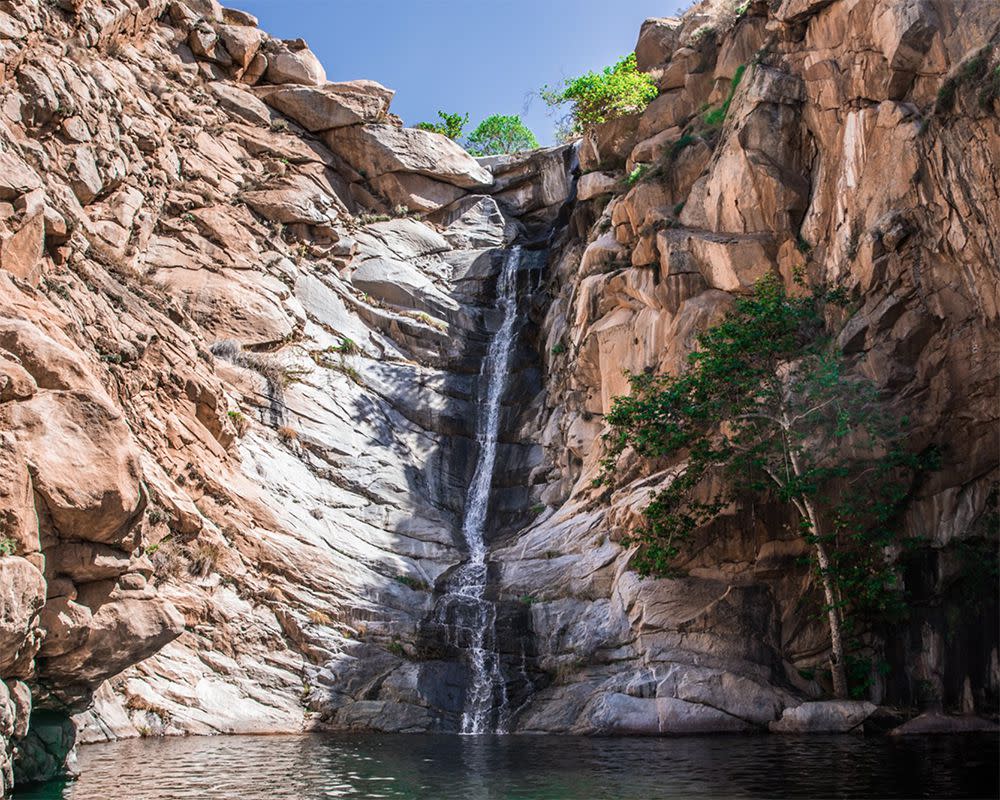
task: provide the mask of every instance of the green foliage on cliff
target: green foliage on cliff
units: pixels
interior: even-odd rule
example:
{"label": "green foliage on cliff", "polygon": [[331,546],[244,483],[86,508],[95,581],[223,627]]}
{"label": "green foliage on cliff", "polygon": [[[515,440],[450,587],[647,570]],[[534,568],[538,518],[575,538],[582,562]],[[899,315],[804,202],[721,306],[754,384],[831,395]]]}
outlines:
{"label": "green foliage on cliff", "polygon": [[492,115],[484,120],[469,136],[466,143],[467,150],[474,155],[479,156],[510,154],[538,148],[539,144],[533,132],[525,126],[518,115]]}
{"label": "green foliage on cliff", "polygon": [[462,135],[465,127],[469,121],[469,114],[448,113],[443,111],[438,111],[437,114],[441,121],[439,122],[424,122],[418,123],[415,127],[419,129],[441,134],[455,140],[459,139]]}
{"label": "green foliage on cliff", "polygon": [[725,100],[720,107],[708,111],[703,117],[705,124],[711,127],[721,126],[727,115],[733,98],[746,70],[746,65],[740,65],[737,69],[731,81],[730,89]]}
{"label": "green foliage on cliff", "polygon": [[13,539],[6,537],[0,537],[0,557],[12,555],[16,552],[16,544]]}
{"label": "green foliage on cliff", "polygon": [[637,70],[635,54],[630,53],[611,66],[605,68],[599,72],[589,72],[581,76],[567,80],[559,87],[544,86],[540,92],[542,99],[553,108],[560,108],[570,103],[569,126],[571,134],[579,134],[588,126],[601,123],[615,118],[642,111],[658,94],[657,86],[650,76]]}
{"label": "green foliage on cliff", "polygon": [[634,566],[643,574],[673,575],[685,543],[695,536],[723,535],[722,517],[736,504],[765,499],[787,506],[796,520],[795,530],[810,546],[813,567],[822,589],[832,643],[831,667],[836,695],[847,696],[846,655],[864,619],[896,615],[904,609],[895,570],[886,553],[899,542],[898,516],[918,472],[934,460],[909,453],[902,445],[906,421],[895,419],[875,385],[854,373],[824,326],[825,307],[841,302],[836,293],[815,292],[792,297],[776,277],[760,280],[752,295],[738,299],[723,321],[703,332],[681,375],[642,374],[631,378],[632,395],[616,398],[606,420],[610,425],[604,482],[618,470],[620,457],[628,448],[665,471],[664,488],[653,494],[645,512],[645,523],[627,542],[639,546]]}

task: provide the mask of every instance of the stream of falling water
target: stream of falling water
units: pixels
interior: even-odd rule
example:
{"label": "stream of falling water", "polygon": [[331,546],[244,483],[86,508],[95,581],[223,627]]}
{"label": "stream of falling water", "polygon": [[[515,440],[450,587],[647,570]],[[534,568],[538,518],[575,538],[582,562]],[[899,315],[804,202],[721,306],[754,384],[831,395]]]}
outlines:
{"label": "stream of falling water", "polygon": [[502,733],[505,726],[506,689],[495,641],[496,606],[485,598],[487,582],[487,549],[485,541],[486,522],[496,458],[502,398],[507,382],[517,316],[517,275],[521,260],[521,247],[514,247],[507,252],[497,283],[497,307],[502,316],[501,324],[491,341],[480,373],[486,389],[481,393],[477,425],[479,457],[467,498],[462,533],[468,548],[468,560],[458,571],[452,592],[468,610],[469,636],[468,649],[471,678],[462,723],[462,734],[490,733],[494,705],[499,708],[496,732]]}

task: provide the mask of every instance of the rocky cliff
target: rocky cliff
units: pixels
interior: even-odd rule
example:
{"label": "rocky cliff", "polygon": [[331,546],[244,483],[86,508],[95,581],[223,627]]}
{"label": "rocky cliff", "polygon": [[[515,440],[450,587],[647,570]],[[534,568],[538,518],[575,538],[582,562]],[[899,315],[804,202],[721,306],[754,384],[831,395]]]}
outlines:
{"label": "rocky cliff", "polygon": [[797,0],[695,9],[680,20],[647,21],[636,48],[640,67],[656,76],[662,93],[643,114],[593,128],[578,145],[478,162],[444,136],[401,127],[389,110],[393,92],[371,81],[331,82],[304,42],[270,39],[250,16],[205,0],[35,0],[0,4],[0,573],[0,787],[55,771],[75,740],[163,734],[297,731],[310,726],[388,730],[457,729],[469,683],[460,624],[439,612],[441,589],[464,558],[460,529],[466,489],[475,467],[479,366],[493,329],[496,275],[511,243],[522,245],[519,334],[505,400],[493,503],[489,583],[511,728],[528,731],[677,733],[758,729],[803,712],[826,688],[814,673],[828,647],[800,546],[779,508],[737,508],[687,556],[686,578],[640,580],[619,541],[659,477],[636,471],[608,504],[591,486],[601,454],[602,415],[628,384],[622,370],[677,369],[697,333],[763,273],[806,274],[849,290],[853,302],[840,325],[843,348],[917,420],[912,445],[941,444],[945,463],[913,496],[905,526],[921,544],[899,560],[914,605],[906,630],[871,632],[871,645],[892,668],[872,676],[871,701],[989,711],[999,688],[994,575],[982,567],[996,495],[1000,144],[997,10],[975,0]]}

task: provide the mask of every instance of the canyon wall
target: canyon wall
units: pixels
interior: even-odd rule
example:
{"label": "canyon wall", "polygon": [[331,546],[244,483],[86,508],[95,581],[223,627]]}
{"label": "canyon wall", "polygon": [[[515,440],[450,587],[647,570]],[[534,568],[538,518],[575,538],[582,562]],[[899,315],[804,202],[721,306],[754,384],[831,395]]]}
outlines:
{"label": "canyon wall", "polygon": [[683,579],[639,579],[620,540],[660,477],[635,466],[609,501],[591,487],[601,455],[602,416],[628,383],[622,370],[678,369],[697,334],[763,274],[807,275],[848,289],[853,303],[839,324],[843,348],[915,421],[912,446],[941,445],[945,464],[920,486],[907,511],[906,534],[921,541],[900,568],[916,599],[907,627],[871,640],[893,669],[873,677],[870,700],[916,707],[995,709],[998,683],[995,575],[980,571],[997,485],[998,260],[1000,248],[997,10],[977,1],[785,0],[726,13],[704,4],[682,18],[644,24],[636,54],[662,91],[645,112],[591,129],[579,144],[477,162],[444,136],[402,127],[389,110],[393,92],[371,81],[332,82],[304,42],[270,39],[250,16],[206,0],[35,0],[0,3],[0,778],[1,787],[55,772],[75,742],[140,735],[297,731],[312,727],[405,731],[458,729],[468,683],[459,634],[435,614],[441,588],[464,557],[459,528],[474,464],[479,365],[496,320],[494,283],[508,245],[522,244],[521,325],[504,407],[491,529],[490,589],[513,729],[531,731],[678,733],[762,729],[826,690],[817,672],[828,647],[801,546],[780,508],[736,508],[686,554]]}
{"label": "canyon wall", "polygon": [[636,44],[639,67],[656,77],[661,93],[642,114],[595,126],[582,139],[579,202],[546,286],[552,298],[540,324],[539,351],[544,360],[545,394],[521,419],[521,435],[545,446],[546,463],[534,474],[544,512],[495,554],[502,593],[531,599],[530,629],[545,683],[520,721],[523,730],[634,733],[665,733],[795,727],[785,709],[828,693],[828,636],[794,519],[765,499],[732,507],[683,549],[678,579],[639,580],[618,541],[636,524],[645,499],[666,479],[634,461],[620,466],[614,492],[592,486],[600,471],[602,420],[615,396],[628,392],[628,373],[679,371],[697,335],[764,274],[778,274],[794,293],[796,276],[846,290],[851,303],[831,324],[850,363],[888,395],[894,414],[911,419],[907,448],[940,447],[943,464],[916,487],[901,523],[905,545],[895,554],[910,612],[904,626],[865,632],[871,661],[854,666],[864,699],[900,707],[996,710],[998,688],[996,574],[998,295],[1000,141],[997,7],[979,2],[784,1],[701,5],[681,19],[649,20]]}

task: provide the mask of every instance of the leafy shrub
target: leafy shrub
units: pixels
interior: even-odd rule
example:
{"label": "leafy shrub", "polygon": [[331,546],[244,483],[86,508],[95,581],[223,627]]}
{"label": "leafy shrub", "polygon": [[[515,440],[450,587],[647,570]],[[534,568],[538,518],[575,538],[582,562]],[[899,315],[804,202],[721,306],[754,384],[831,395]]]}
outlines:
{"label": "leafy shrub", "polygon": [[540,93],[543,100],[551,107],[558,108],[571,103],[569,115],[570,124],[569,129],[572,134],[580,134],[586,127],[643,110],[658,94],[657,86],[650,76],[637,70],[635,54],[630,52],[615,64],[605,68],[600,72],[589,72],[581,76],[565,81],[561,88],[543,87]]}
{"label": "leafy shrub", "polygon": [[10,556],[14,554],[16,550],[16,544],[13,539],[6,537],[0,537],[0,557]]}
{"label": "leafy shrub", "polygon": [[469,116],[467,113],[463,115],[458,113],[450,114],[443,111],[438,111],[437,114],[441,121],[437,123],[431,122],[424,122],[418,123],[415,127],[419,129],[436,133],[446,136],[453,140],[459,139],[462,135],[465,127],[469,121]]}
{"label": "leafy shrub", "polygon": [[492,115],[481,122],[467,139],[466,147],[471,154],[478,156],[483,156],[503,154],[511,154],[538,148],[539,144],[533,132],[525,126],[518,115]]}

